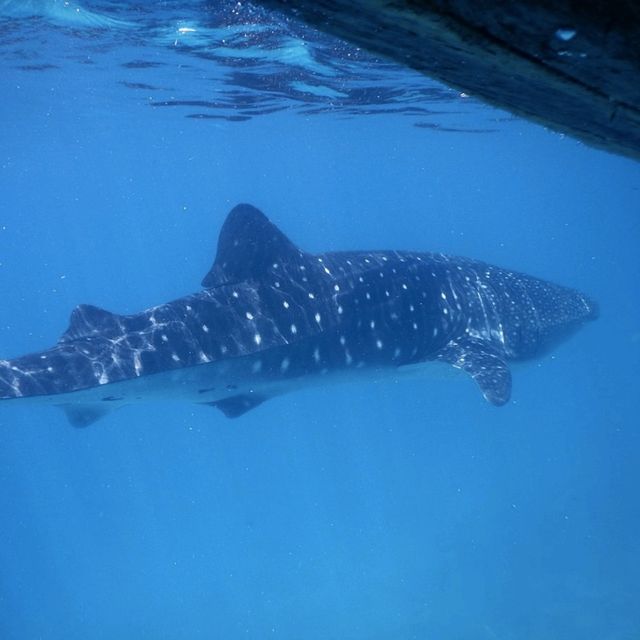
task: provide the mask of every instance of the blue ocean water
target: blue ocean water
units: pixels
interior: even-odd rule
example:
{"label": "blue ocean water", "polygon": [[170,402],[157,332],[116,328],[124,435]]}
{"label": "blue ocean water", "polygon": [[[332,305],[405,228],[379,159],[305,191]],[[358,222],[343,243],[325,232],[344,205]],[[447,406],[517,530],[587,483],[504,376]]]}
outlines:
{"label": "blue ocean water", "polygon": [[640,572],[640,469],[640,300],[640,166],[477,103],[472,99],[254,7],[232,3],[94,3],[82,6],[53,2],[2,2],[0,178],[0,356],[10,357],[52,346],[66,327],[71,309],[82,302],[127,314],[195,291],[213,260],[218,232],[229,209],[240,201],[259,205],[298,245],[311,251],[384,248],[438,251],[478,258],[586,291],[600,303],[601,317],[539,361],[515,367],[513,399],[505,408],[491,407],[466,377],[372,382],[312,389],[276,398],[233,422],[211,408],[168,402],[123,408],[85,430],[72,429],[59,410],[21,401],[0,405],[0,638],[10,640],[252,638],[369,640],[404,639],[640,639],[637,576]]}

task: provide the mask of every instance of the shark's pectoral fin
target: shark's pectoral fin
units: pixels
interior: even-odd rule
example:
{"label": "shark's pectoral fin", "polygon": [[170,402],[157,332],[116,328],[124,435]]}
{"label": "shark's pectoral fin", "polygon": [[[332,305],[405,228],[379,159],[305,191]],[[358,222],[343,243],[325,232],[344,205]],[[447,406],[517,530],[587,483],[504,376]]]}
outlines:
{"label": "shark's pectoral fin", "polygon": [[248,395],[239,395],[227,398],[219,401],[206,403],[221,410],[227,418],[235,418],[242,415],[263,403],[268,398],[254,394]]}
{"label": "shark's pectoral fin", "polygon": [[75,403],[73,404],[61,404],[57,405],[64,411],[70,424],[74,427],[79,428],[87,427],[106,415],[111,411],[111,408],[96,404],[90,403]]}
{"label": "shark's pectoral fin", "polygon": [[466,372],[473,378],[480,388],[486,400],[497,406],[503,405],[509,400],[511,393],[511,373],[506,362],[490,345],[478,340],[465,338],[457,341],[451,341],[438,355],[438,359],[446,362],[457,368]]}

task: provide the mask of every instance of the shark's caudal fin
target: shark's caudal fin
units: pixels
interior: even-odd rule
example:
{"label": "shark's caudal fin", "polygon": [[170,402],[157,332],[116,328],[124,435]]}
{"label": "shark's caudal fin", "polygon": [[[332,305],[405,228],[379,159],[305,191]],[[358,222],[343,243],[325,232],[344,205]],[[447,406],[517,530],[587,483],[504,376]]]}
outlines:
{"label": "shark's caudal fin", "polygon": [[258,278],[272,264],[299,257],[302,253],[259,209],[247,204],[239,204],[229,213],[219,235],[217,253],[213,266],[202,281],[202,286],[209,288]]}

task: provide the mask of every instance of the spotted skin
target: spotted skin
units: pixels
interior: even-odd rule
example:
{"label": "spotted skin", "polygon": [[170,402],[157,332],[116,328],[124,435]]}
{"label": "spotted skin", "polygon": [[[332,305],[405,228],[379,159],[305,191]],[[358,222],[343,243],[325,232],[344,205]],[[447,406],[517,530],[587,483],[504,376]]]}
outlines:
{"label": "spotted skin", "polygon": [[197,293],[130,315],[119,315],[85,304],[73,310],[69,327],[54,347],[46,351],[0,362],[0,399],[36,398],[64,407],[72,423],[84,427],[112,408],[140,400],[172,395],[215,406],[231,417],[241,415],[272,396],[335,375],[347,377],[366,371],[393,373],[412,364],[443,361],[472,375],[486,398],[498,406],[508,401],[512,389],[508,361],[536,357],[598,313],[595,303],[577,291],[477,261],[436,254],[392,251],[338,252],[314,255],[301,251],[259,211],[250,205],[239,205],[231,211],[221,230],[216,259]]}

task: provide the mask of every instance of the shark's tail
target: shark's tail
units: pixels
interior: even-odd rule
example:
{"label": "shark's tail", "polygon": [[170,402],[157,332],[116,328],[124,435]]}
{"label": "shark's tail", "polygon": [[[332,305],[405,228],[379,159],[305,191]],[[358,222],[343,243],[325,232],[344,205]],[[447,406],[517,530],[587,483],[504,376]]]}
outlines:
{"label": "shark's tail", "polygon": [[11,368],[10,362],[6,360],[0,360],[0,400],[12,399],[13,398],[20,397],[19,389],[16,384],[16,377],[15,373]]}

